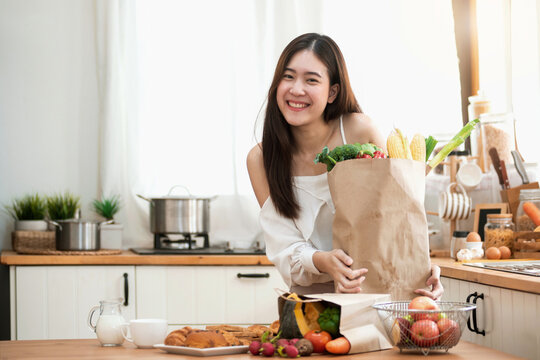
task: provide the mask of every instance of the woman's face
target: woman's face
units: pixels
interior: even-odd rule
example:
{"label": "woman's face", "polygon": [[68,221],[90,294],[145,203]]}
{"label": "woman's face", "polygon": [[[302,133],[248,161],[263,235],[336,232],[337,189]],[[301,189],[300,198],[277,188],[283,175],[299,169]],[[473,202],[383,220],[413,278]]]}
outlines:
{"label": "woman's face", "polygon": [[323,119],[323,113],[327,104],[333,102],[337,94],[339,87],[337,84],[331,87],[328,71],[326,67],[311,50],[304,50],[295,54],[285,68],[285,70],[277,89],[277,102],[280,110],[288,123],[293,126],[299,126],[308,124],[318,119]]}

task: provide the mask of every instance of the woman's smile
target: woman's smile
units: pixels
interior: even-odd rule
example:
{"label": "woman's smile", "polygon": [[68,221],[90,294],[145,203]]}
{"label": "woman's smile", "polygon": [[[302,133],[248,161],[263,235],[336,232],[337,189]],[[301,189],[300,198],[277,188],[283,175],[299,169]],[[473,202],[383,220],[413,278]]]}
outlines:
{"label": "woman's smile", "polygon": [[307,108],[310,104],[304,102],[300,102],[289,100],[287,102],[288,107],[293,111],[301,111]]}

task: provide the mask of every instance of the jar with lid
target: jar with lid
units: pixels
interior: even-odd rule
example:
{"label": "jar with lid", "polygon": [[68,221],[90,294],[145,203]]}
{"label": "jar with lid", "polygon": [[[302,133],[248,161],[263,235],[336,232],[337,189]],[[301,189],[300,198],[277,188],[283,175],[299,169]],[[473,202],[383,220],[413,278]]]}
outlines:
{"label": "jar with lid", "polygon": [[512,219],[512,214],[487,214],[487,221],[484,228],[484,242],[485,248],[494,247],[506,246],[512,250],[513,244],[514,232],[515,228]]}
{"label": "jar with lid", "polygon": [[450,254],[451,258],[456,258],[456,255],[459,250],[467,248],[466,247],[466,239],[469,233],[468,231],[459,231],[457,230],[453,232],[453,234],[450,246]]}
{"label": "jar with lid", "polygon": [[529,202],[535,205],[540,209],[540,189],[521,189],[519,197],[519,203],[516,213],[517,231],[534,231],[536,227],[535,224],[523,210],[523,203]]}
{"label": "jar with lid", "polygon": [[[468,97],[469,102],[468,109],[468,120],[471,121],[475,119],[480,119],[481,114],[486,114],[491,112],[491,102],[488,97],[484,93],[480,89],[476,95]],[[485,168],[484,165],[483,145],[481,131],[478,125],[472,132],[470,137],[471,143],[471,156],[478,156],[478,163],[481,168],[483,172],[487,172],[488,168]]]}
{"label": "jar with lid", "polygon": [[512,113],[491,113],[487,114],[481,114],[479,118],[480,120],[479,127],[481,135],[483,157],[484,159],[484,169],[488,171],[491,164],[491,158],[488,151],[492,148],[496,149],[500,160],[504,160],[505,164],[513,163],[511,151],[515,149],[514,130],[514,123],[515,121]]}

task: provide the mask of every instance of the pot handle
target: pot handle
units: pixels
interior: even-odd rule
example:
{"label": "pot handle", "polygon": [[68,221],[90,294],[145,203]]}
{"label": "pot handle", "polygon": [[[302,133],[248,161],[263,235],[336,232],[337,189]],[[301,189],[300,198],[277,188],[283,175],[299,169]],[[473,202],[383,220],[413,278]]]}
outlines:
{"label": "pot handle", "polygon": [[153,203],[154,202],[150,199],[146,197],[139,194],[136,194],[136,196],[151,203],[152,205]]}
{"label": "pot handle", "polygon": [[185,189],[189,196],[190,197],[192,197],[193,196],[187,187],[182,185],[174,185],[169,191],[167,196],[170,196],[172,192],[175,188],[180,187],[184,189]]}
{"label": "pot handle", "polygon": [[62,230],[62,226],[58,223],[52,220],[46,219],[45,220],[46,222],[53,225],[53,226],[57,227],[61,230]]}
{"label": "pot handle", "polygon": [[98,225],[98,229],[100,229],[102,225],[105,225],[114,223],[114,220],[112,219],[104,222],[100,222]]}

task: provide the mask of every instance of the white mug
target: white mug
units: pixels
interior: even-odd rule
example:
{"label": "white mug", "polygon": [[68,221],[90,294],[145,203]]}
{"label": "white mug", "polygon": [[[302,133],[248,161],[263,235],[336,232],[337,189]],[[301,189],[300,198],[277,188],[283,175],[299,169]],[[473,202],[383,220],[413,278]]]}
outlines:
{"label": "white mug", "polygon": [[[126,322],[122,328],[122,336],[128,341],[133,343],[140,348],[151,348],[156,344],[162,344],[167,334],[167,321],[163,319],[136,319],[130,321],[128,325]],[[131,334],[131,338],[127,333],[126,328]]]}
{"label": "white mug", "polygon": [[459,184],[463,186],[466,190],[470,191],[477,187],[480,183],[482,179],[482,170],[477,164],[473,163],[463,163],[460,167],[456,175],[456,179]]}

